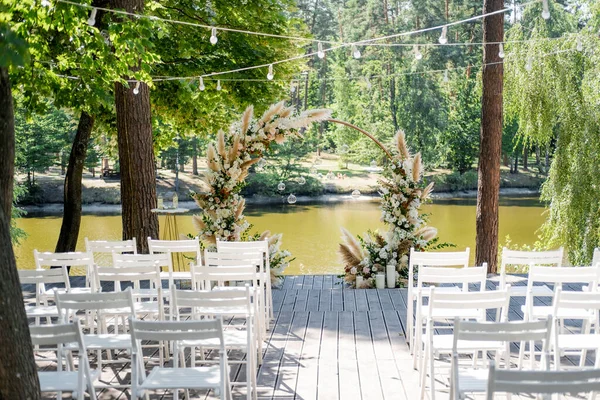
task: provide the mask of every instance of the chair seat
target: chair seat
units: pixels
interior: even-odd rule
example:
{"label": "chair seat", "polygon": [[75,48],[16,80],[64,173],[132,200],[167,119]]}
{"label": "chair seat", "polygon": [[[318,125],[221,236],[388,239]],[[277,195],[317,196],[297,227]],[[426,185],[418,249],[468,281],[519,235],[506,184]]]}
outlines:
{"label": "chair seat", "polygon": [[[468,341],[460,340],[457,344],[457,351],[461,354],[479,350],[483,351],[492,350],[503,350],[505,347],[504,343],[500,341]],[[451,334],[433,335],[433,348],[435,352],[451,353],[453,346],[453,335]],[[427,341],[426,336],[422,336],[423,343]]]}
{"label": "chair seat", "polygon": [[[546,296],[551,297],[554,293],[552,289],[546,285],[540,286],[532,286],[532,292],[534,296]],[[523,297],[527,296],[527,286],[523,285],[524,286],[511,286],[509,292],[511,296],[523,296]]]}
{"label": "chair seat", "polygon": [[83,338],[85,346],[88,350],[117,349],[126,349],[131,350],[132,346],[130,334],[85,334]]}
{"label": "chair seat", "polygon": [[[92,292],[91,288],[87,287],[77,287],[73,288],[73,286],[69,291],[69,293],[75,294],[88,293],[92,293]],[[41,293],[43,295],[49,298],[54,298],[54,289],[47,289]],[[64,294],[68,291],[64,288],[60,288],[55,290],[60,294]]]}
{"label": "chair seat", "polygon": [[[594,313],[583,309],[577,309],[559,308],[557,318],[562,319],[590,319],[594,317]],[[554,306],[534,306],[532,314],[530,317],[537,318],[544,318],[548,316],[554,314]],[[526,306],[522,305],[521,310],[525,315]]]}
{"label": "chair seat", "polygon": [[[41,392],[73,391],[77,391],[78,387],[78,371],[39,371],[38,374]],[[101,374],[96,369],[91,371],[91,379],[93,383],[99,376]]]}
{"label": "chair seat", "polygon": [[150,301],[146,302],[135,302],[134,305],[134,311],[137,313],[158,313],[159,311],[159,303],[157,302],[153,302]]}
{"label": "chair seat", "polygon": [[476,369],[468,368],[463,369],[459,369],[458,374],[458,390],[460,393],[481,392],[485,392],[487,388],[488,377],[489,373],[486,368]]}
{"label": "chair seat", "polygon": [[28,318],[43,317],[58,317],[58,310],[55,304],[51,306],[26,306],[26,314]]}
{"label": "chair seat", "polygon": [[172,274],[173,279],[178,280],[191,280],[192,276],[190,271],[173,271]]}
{"label": "chair seat", "polygon": [[139,387],[142,390],[169,389],[183,389],[187,388],[192,389],[219,388],[221,380],[219,366],[211,366],[209,367],[181,368],[163,368],[155,367]]}
{"label": "chair seat", "polygon": [[558,345],[560,349],[583,350],[585,349],[590,350],[595,350],[600,348],[600,335],[596,334],[558,334]]}
{"label": "chair seat", "polygon": [[[231,330],[223,330],[225,348],[229,348],[233,347],[235,348],[244,349],[248,346],[247,339],[247,331],[229,329]],[[212,338],[214,339],[198,340],[184,340],[179,342],[181,346],[186,347],[198,347],[217,348],[220,346],[218,338]]]}

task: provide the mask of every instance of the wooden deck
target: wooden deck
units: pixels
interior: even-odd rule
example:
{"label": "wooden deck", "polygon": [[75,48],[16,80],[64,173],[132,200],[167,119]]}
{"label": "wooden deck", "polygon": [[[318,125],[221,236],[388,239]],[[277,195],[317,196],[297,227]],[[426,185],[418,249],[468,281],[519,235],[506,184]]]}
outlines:
{"label": "wooden deck", "polygon": [[[258,398],[266,400],[313,400],[377,400],[381,399],[408,400],[419,399],[418,372],[412,369],[412,359],[405,341],[404,331],[406,324],[406,289],[360,290],[351,289],[344,285],[341,279],[332,275],[307,275],[303,276],[286,276],[280,289],[273,290],[275,318],[264,347],[264,361],[258,372]],[[438,376],[436,399],[448,399],[447,375],[447,371]],[[99,399],[130,398],[127,391],[109,389],[99,393]],[[524,303],[524,299],[516,298],[511,301],[510,319],[522,319],[520,305]],[[112,381],[128,376],[128,367],[120,370],[110,370],[102,380]],[[232,372],[232,379],[244,380],[244,371],[237,367]],[[243,388],[235,388],[234,398],[245,398]],[[213,395],[209,393],[194,398],[214,399]],[[573,360],[565,359],[566,363],[573,365]],[[589,362],[595,358],[592,352]]]}

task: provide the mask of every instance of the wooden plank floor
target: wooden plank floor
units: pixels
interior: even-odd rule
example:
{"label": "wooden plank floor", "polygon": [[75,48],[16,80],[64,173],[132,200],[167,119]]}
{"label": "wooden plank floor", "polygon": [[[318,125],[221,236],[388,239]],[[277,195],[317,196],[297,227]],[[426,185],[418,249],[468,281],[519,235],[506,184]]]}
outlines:
{"label": "wooden plank floor", "polygon": [[[262,400],[355,400],[415,400],[420,398],[418,372],[412,368],[412,359],[405,338],[407,289],[357,290],[348,288],[339,277],[331,275],[302,276],[286,276],[280,288],[273,290],[274,320],[263,348],[264,361],[258,372],[258,398]],[[449,363],[439,363],[441,372],[438,376],[436,367],[436,399],[448,399],[447,374]],[[99,399],[130,398],[126,390],[103,390],[99,395]],[[511,303],[510,319],[522,319],[520,306],[524,300],[516,297]],[[127,365],[123,370],[114,371],[113,376],[105,376],[109,381],[125,377],[129,369]],[[235,388],[234,398],[239,399],[245,398],[244,387]],[[238,368],[231,375],[237,379],[245,379],[244,372]],[[201,393],[199,398],[208,399],[216,398],[212,393]],[[573,366],[573,360],[566,359],[562,362]],[[587,363],[593,362],[594,356],[592,352]],[[152,398],[172,398],[160,395]]]}

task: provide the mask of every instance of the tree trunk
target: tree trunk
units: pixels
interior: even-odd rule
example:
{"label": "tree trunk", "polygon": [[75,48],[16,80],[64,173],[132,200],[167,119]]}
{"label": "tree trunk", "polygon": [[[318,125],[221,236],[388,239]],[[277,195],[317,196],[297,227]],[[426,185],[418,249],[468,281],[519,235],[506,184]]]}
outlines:
{"label": "tree trunk", "polygon": [[[138,251],[142,253],[148,253],[147,237],[158,238],[159,228],[157,214],[150,211],[157,205],[156,186],[156,173],[154,165],[151,118],[150,95],[148,87],[145,83],[141,83],[137,95],[133,93],[133,87],[128,88],[117,82],[115,86],[115,98],[117,118],[118,145],[120,166],[123,239],[126,240],[135,237],[137,241]],[[129,12],[140,13],[144,10],[144,0],[112,0],[110,5],[114,8],[119,8]]]}
{"label": "tree trunk", "polygon": [[[481,265],[488,262],[488,273],[496,273],[497,267],[498,233],[498,209],[500,174],[500,165],[503,117],[503,66],[499,57],[497,44],[484,44],[482,83],[482,110],[478,175],[478,190],[476,220],[476,265]],[[483,18],[483,43],[497,43],[503,41],[503,23],[504,17],[501,13]],[[503,0],[484,0],[483,14],[503,9]]]}
{"label": "tree trunk", "polygon": [[390,83],[390,111],[394,128],[394,132],[397,132],[399,128],[397,120],[397,110],[395,96],[396,96],[395,91],[395,79],[393,76],[391,65],[388,62],[388,72],[391,76]]}
{"label": "tree trunk", "polygon": [[523,152],[523,169],[524,171],[528,171],[528,165],[529,149],[527,145],[524,145]]}
{"label": "tree trunk", "polygon": [[14,254],[10,236],[10,220],[12,207],[15,151],[14,120],[13,102],[8,72],[7,68],[1,67],[0,72],[0,155],[0,223],[0,371],[0,399],[28,399],[35,400],[41,397],[36,365],[34,359],[32,346]]}
{"label": "tree trunk", "polygon": [[538,144],[535,148],[536,166],[540,167],[541,165],[541,161],[540,148]]}
{"label": "tree trunk", "polygon": [[545,172],[546,174],[549,172],[550,164],[549,156],[550,150],[550,143],[547,143],[545,151]]}
{"label": "tree trunk", "polygon": [[514,156],[514,164],[512,169],[512,173],[514,174],[518,173],[518,162],[519,152],[517,151],[515,151]]}
{"label": "tree trunk", "polygon": [[192,163],[192,174],[196,176],[199,175],[198,170],[198,152],[197,139],[195,136],[192,140],[192,148],[193,152]]}
{"label": "tree trunk", "polygon": [[84,111],[82,111],[71,151],[66,175],[64,185],[64,213],[60,233],[55,251],[58,252],[71,252],[76,250],[77,242],[80,228],[82,207],[82,176],[89,142],[94,122],[94,118]]}

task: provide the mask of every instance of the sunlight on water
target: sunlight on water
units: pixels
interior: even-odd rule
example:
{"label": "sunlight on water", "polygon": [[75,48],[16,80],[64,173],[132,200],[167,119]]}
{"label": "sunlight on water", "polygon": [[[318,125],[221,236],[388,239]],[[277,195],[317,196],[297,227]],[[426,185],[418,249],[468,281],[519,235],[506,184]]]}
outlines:
{"label": "sunlight on water", "polygon": [[[274,233],[283,233],[283,247],[291,251],[295,259],[284,273],[298,274],[342,273],[342,265],[336,253],[342,225],[354,234],[362,234],[369,229],[383,229],[377,201],[349,201],[341,203],[299,204],[291,205],[249,206],[246,213],[248,219],[254,226],[253,231],[260,232],[267,229]],[[475,219],[476,211],[474,198],[454,200],[439,200],[422,208],[424,212],[430,214],[430,225],[437,228],[441,241],[455,244],[458,251],[470,246],[472,264],[475,256]],[[537,238],[536,231],[544,221],[543,213],[544,209],[535,199],[502,199],[500,207],[500,244],[508,234],[514,244],[533,244]],[[54,251],[61,223],[61,216],[47,216],[18,219],[18,226],[26,230],[29,236],[15,251],[19,268],[33,268],[33,250]],[[121,219],[119,215],[84,215],[77,250],[84,250],[84,237],[94,240],[118,240],[121,236]],[[178,216],[178,225],[181,233],[194,233],[190,215]],[[160,217],[161,228],[164,220]]]}

